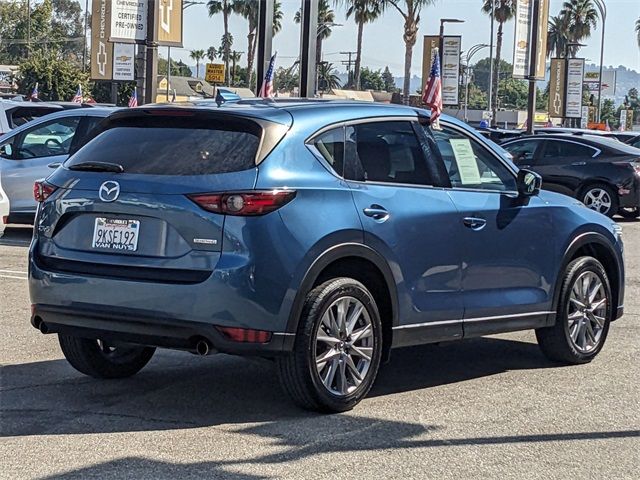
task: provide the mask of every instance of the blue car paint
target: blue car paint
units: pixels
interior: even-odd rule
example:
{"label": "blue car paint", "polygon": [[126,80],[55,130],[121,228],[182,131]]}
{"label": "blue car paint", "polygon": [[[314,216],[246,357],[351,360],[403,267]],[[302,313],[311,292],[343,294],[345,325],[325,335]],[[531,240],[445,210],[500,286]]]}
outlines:
{"label": "blue car paint", "polygon": [[[575,200],[544,191],[526,202],[491,192],[468,192],[438,188],[386,186],[345,181],[337,176],[304,144],[319,129],[351,120],[384,117],[415,119],[418,111],[407,107],[357,103],[305,104],[278,107],[231,105],[218,110],[288,125],[288,133],[256,169],[220,175],[168,178],[161,176],[83,172],[59,169],[47,180],[60,188],[41,208],[30,253],[30,291],[32,304],[93,311],[114,310],[126,315],[175,320],[199,326],[235,326],[293,334],[297,325],[291,319],[306,291],[302,286],[318,260],[340,245],[354,245],[382,257],[394,285],[393,298],[398,298],[393,325],[401,326],[537,312],[552,312],[564,255],[574,238],[587,231],[604,237],[621,264],[622,247],[610,219],[575,204]],[[145,256],[126,254],[98,254],[71,244],[71,239],[86,232],[96,214],[146,218],[153,236],[169,229],[163,250],[144,252]],[[184,196],[188,193],[251,189],[296,189],[296,199],[273,213],[258,217],[234,217],[205,212]],[[88,263],[120,265],[124,267],[166,268],[213,271],[205,281],[188,286],[47,270],[37,259],[42,255]],[[63,212],[87,215],[87,220],[59,238],[53,234],[56,220]],[[108,205],[97,201],[97,189],[106,180],[118,180],[123,193],[119,201]],[[383,202],[393,213],[390,221],[380,225],[360,213],[366,205]],[[480,236],[462,226],[461,218],[469,212],[488,215],[488,226]],[[457,120],[444,116],[442,121],[459,127],[505,160],[500,148]],[[221,237],[216,247],[193,244],[191,235]],[[465,335],[461,322],[450,325],[448,332],[453,339]],[[518,168],[505,159],[515,175]],[[172,225],[179,225],[180,231],[171,233]]]}

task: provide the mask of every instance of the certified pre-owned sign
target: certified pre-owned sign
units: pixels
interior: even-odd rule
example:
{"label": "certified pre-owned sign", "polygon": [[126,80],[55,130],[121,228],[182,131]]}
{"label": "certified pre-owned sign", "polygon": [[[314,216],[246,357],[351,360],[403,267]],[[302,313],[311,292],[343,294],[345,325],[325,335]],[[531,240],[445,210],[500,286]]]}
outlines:
{"label": "certified pre-owned sign", "polygon": [[114,42],[134,42],[146,40],[147,30],[147,0],[112,0],[111,29],[111,36],[110,40]]}

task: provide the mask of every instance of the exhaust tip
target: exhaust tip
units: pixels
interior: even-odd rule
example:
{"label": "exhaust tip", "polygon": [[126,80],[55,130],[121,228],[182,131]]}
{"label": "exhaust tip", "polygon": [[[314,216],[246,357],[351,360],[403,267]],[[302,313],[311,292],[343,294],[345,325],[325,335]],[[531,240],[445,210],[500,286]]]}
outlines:
{"label": "exhaust tip", "polygon": [[211,347],[208,341],[204,339],[200,339],[196,344],[196,353],[201,356],[206,356],[207,354],[208,356],[211,351]]}
{"label": "exhaust tip", "polygon": [[49,333],[49,328],[45,322],[41,321],[39,322],[38,328],[42,334],[46,334]]}

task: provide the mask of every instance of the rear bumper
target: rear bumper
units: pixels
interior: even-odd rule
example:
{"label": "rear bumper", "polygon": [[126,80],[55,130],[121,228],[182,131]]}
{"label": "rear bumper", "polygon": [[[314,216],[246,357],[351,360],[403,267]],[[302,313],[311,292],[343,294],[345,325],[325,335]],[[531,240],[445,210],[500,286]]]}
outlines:
{"label": "rear bumper", "polygon": [[59,333],[114,342],[121,342],[191,351],[195,352],[197,343],[204,338],[209,344],[214,352],[244,355],[274,356],[292,350],[295,338],[294,334],[272,332],[270,341],[266,343],[254,343],[233,341],[216,329],[213,325],[161,316],[145,317],[128,310],[95,310],[88,307],[78,307],[69,308],[47,305],[37,304],[32,307],[31,324],[44,333]]}
{"label": "rear bumper", "polygon": [[[621,208],[640,208],[640,177],[636,176],[629,186],[619,186],[618,189],[619,204]],[[622,194],[622,192],[627,192],[629,193]]]}

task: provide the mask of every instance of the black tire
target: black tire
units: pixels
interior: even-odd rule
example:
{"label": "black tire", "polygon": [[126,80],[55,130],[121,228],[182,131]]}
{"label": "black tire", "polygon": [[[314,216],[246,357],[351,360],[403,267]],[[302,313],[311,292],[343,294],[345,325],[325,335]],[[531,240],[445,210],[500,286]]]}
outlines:
{"label": "black tire", "polygon": [[[615,191],[609,186],[605,184],[593,184],[583,188],[578,199],[587,206],[587,207],[599,212],[611,218],[619,211],[619,200]],[[606,193],[610,200],[610,207],[605,212],[603,209],[595,208],[589,204],[589,196],[592,192],[596,192],[601,191]]]}
{"label": "black tire", "polygon": [[634,208],[621,208],[618,212],[619,215],[627,219],[633,219],[640,218],[640,208],[636,207]]}
{"label": "black tire", "polygon": [[[367,395],[376,378],[382,354],[382,328],[379,311],[372,295],[362,283],[350,278],[335,278],[316,287],[307,295],[300,320],[293,352],[277,359],[278,371],[283,388],[298,405],[305,409],[324,412],[343,412],[351,409]],[[325,385],[316,366],[317,343],[316,336],[320,330],[323,316],[340,298],[355,299],[363,305],[368,317],[365,321],[370,322],[372,335],[367,337],[372,344],[372,351],[368,368],[359,385],[351,385],[352,391],[338,395],[333,393]],[[337,361],[341,365],[348,362],[340,357]],[[334,349],[343,348],[334,345]],[[349,333],[348,341],[352,340]],[[348,367],[342,367],[343,371]]]}
{"label": "black tire", "polygon": [[[574,260],[566,268],[560,294],[555,326],[536,329],[536,336],[542,352],[551,360],[567,364],[581,364],[590,362],[601,350],[605,342],[613,315],[612,295],[609,281],[605,269],[599,261],[592,257],[585,256]],[[575,342],[571,339],[568,315],[570,308],[570,297],[575,283],[586,272],[591,272],[600,279],[607,299],[605,313],[601,315],[604,320],[598,341],[594,348],[588,352],[580,351]]]}
{"label": "black tire", "polygon": [[58,334],[59,342],[63,353],[68,362],[77,370],[82,373],[97,378],[124,378],[132,376],[142,369],[150,361],[156,348],[126,345],[112,347],[98,340]]}

